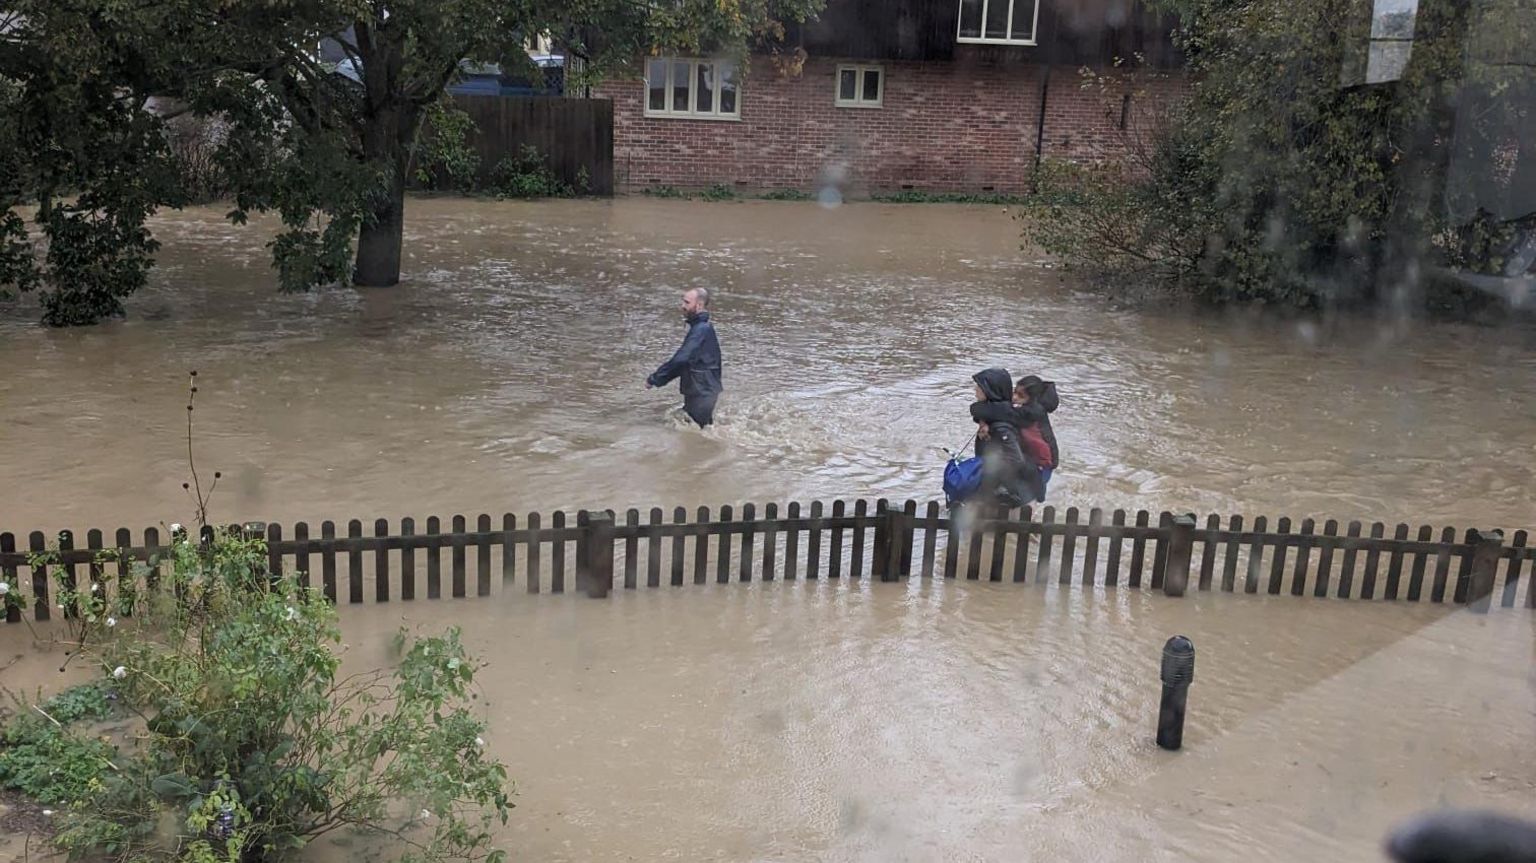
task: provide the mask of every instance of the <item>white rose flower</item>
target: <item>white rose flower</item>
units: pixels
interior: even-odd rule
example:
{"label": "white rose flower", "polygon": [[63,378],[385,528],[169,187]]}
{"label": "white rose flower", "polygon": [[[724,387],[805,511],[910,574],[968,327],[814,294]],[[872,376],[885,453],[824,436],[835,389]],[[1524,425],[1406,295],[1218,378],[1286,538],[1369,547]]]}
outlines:
{"label": "white rose flower", "polygon": [[11,590],[9,583],[0,581],[0,596],[4,596],[8,594]]}
{"label": "white rose flower", "polygon": [[90,589],[92,593],[100,592],[100,586],[98,583],[92,582],[90,586]]}
{"label": "white rose flower", "polygon": [[485,742],[483,738],[478,736],[475,740],[475,745],[482,748],[485,746]]}
{"label": "white rose flower", "polygon": [[115,627],[117,624],[115,617],[108,617],[105,621],[105,625],[110,628]]}
{"label": "white rose flower", "polygon": [[420,814],[420,818],[423,820],[429,820],[432,816],[429,810],[423,809]]}
{"label": "white rose flower", "polygon": [[297,609],[292,606],[287,606],[285,612],[284,620],[291,621],[297,618],[298,614]]}
{"label": "white rose flower", "polygon": [[127,676],[127,669],[123,666],[118,666],[113,670],[112,675],[113,679],[122,680]]}

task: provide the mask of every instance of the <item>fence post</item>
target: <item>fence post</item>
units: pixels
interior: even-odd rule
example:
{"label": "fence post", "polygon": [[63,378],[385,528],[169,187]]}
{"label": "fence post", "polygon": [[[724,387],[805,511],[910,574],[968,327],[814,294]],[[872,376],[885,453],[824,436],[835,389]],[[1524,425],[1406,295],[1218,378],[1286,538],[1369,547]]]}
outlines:
{"label": "fence post", "polygon": [[897,508],[888,505],[882,500],[880,515],[876,528],[874,558],[874,571],[878,573],[882,582],[898,582],[902,575],[901,571],[903,558],[904,538],[908,529],[906,525],[905,514]]}
{"label": "fence post", "polygon": [[1502,553],[1504,536],[1502,530],[1495,529],[1487,531],[1478,530],[1474,532],[1473,540],[1474,546],[1469,589],[1467,596],[1468,607],[1478,613],[1486,614],[1490,609],[1498,561]]}
{"label": "fence post", "polygon": [[1189,575],[1193,538],[1196,522],[1193,514],[1186,514],[1175,517],[1167,536],[1168,548],[1163,584],[1164,594],[1171,597],[1181,597],[1185,594]]}
{"label": "fence post", "polygon": [[578,543],[577,587],[583,589],[591,599],[608,597],[613,581],[613,563],[615,547],[615,528],[613,516],[606,512],[588,512]]}

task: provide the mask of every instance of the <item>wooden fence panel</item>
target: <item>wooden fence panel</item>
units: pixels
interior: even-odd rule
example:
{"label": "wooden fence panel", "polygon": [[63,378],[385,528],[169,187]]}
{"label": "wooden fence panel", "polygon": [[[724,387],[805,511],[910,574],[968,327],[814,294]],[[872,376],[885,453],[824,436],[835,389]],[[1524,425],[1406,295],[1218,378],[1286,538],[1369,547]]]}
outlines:
{"label": "wooden fence panel", "polygon": [[554,176],[579,191],[585,174],[586,194],[610,196],[614,193],[614,113],[612,100],[530,96],[519,97],[452,95],[453,105],[465,111],[476,125],[467,142],[479,157],[479,181],[487,185],[504,159],[517,159],[525,147],[533,147],[545,160]]}
{"label": "wooden fence panel", "polygon": [[[965,578],[1002,582],[1011,560],[1013,582],[1027,582],[1031,556],[1037,580],[1065,585],[1094,586],[1103,560],[1105,587],[1118,586],[1120,555],[1128,539],[1132,545],[1126,585],[1181,592],[1194,541],[1202,543],[1199,588],[1215,590],[1217,561],[1222,563],[1220,590],[1233,591],[1241,561],[1244,592],[1279,595],[1290,572],[1292,594],[1311,596],[1465,603],[1498,595],[1500,607],[1536,606],[1525,571],[1536,556],[1527,531],[1516,531],[1506,547],[1489,532],[1445,530],[1438,535],[1424,526],[1411,541],[1409,525],[1372,523],[1367,536],[1358,520],[1341,536],[1338,521],[1328,520],[1319,534],[1313,519],[1305,519],[1293,534],[1291,519],[1255,518],[1251,529],[1235,514],[1224,531],[1216,515],[1174,543],[1172,514],[1161,512],[1155,528],[1143,510],[1128,527],[1125,511],[1117,511],[1106,526],[1103,511],[1069,508],[1059,522],[1050,506],[1036,523],[1032,508],[979,510],[962,524],[931,502],[921,517],[913,500],[898,509],[883,500],[833,501],[829,515],[821,501],[811,504],[808,515],[794,502],[781,520],[778,504],[724,506],[713,521],[708,507],[699,507],[694,522],[681,507],[666,524],[661,509],[652,509],[648,524],[632,509],[613,528],[612,558],[622,539],[626,589],[639,586],[639,542],[646,542],[646,585],[660,586],[663,548],[669,541],[672,584],[683,585],[691,568],[694,583],[769,580],[797,578],[803,548],[805,578],[863,578],[867,562],[873,575],[935,577],[940,532],[946,534],[942,577],[959,578],[960,544],[969,545]],[[472,530],[460,515],[446,532],[435,516],[418,536],[414,520],[402,519],[396,536],[385,519],[349,521],[341,538],[333,522],[323,522],[316,538],[306,522],[295,523],[291,540],[277,523],[251,523],[246,529],[266,534],[270,571],[280,573],[290,560],[299,581],[308,583],[313,556],[320,555],[319,585],[329,600],[338,601],[337,556],[346,555],[347,602],[362,603],[370,571],[375,582],[370,601],[389,602],[395,593],[390,555],[400,550],[398,598],[416,598],[416,551],[427,553],[427,598],[443,597],[443,552],[450,552],[450,596],[468,595],[468,548],[474,546],[475,596],[491,594],[492,548],[500,549],[504,587],[514,582],[519,544],[527,544],[528,592],[541,591],[541,546],[550,543],[550,590],[565,592],[568,542],[582,555],[593,514],[583,509],[570,529],[562,511],[543,529],[538,513],[529,514],[524,528],[508,513],[496,530],[489,515],[479,515]],[[154,528],[145,531],[143,545],[134,546],[128,529],[119,529],[110,548],[104,530],[90,529],[81,546],[70,531],[61,532],[52,551],[43,532],[31,532],[24,552],[13,534],[0,534],[0,573],[14,589],[2,612],[11,623],[27,618],[48,621],[61,601],[68,617],[72,583],[108,585],[111,568],[123,583],[137,576],[135,561],[156,562],[167,552]],[[1084,544],[1081,577],[1074,579],[1078,543]],[[922,561],[915,564],[917,530],[923,531]],[[153,562],[144,579],[151,588],[159,564]],[[1425,583],[1431,556],[1436,561],[1426,598]],[[828,555],[822,559],[822,537],[830,531]],[[21,577],[32,584],[22,602]],[[1176,546],[1179,580],[1165,584],[1174,574]],[[1104,539],[1110,540],[1106,559],[1099,556]],[[1342,565],[1332,572],[1336,552]]]}

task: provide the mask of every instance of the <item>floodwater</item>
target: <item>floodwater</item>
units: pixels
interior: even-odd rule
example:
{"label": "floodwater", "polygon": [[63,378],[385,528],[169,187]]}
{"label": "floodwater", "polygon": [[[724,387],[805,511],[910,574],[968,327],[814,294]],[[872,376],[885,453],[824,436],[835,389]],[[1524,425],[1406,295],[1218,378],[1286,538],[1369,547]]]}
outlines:
{"label": "floodwater", "polygon": [[[185,371],[200,371],[196,441],[202,473],[224,472],[211,510],[218,520],[336,520],[576,508],[666,507],[853,496],[930,499],[939,493],[942,447],[968,439],[969,374],[992,363],[1058,380],[1064,403],[1055,420],[1065,462],[1053,483],[1052,502],[1079,505],[1526,528],[1536,510],[1536,336],[1530,326],[1389,325],[1370,320],[1300,321],[1114,309],[1018,248],[1017,226],[1001,208],[859,204],[833,209],[793,202],[584,201],[517,203],[439,199],[411,201],[406,282],[400,289],[276,295],[261,228],[232,228],[212,209],[166,215],[155,226],[164,247],[152,288],[131,299],[128,321],[60,332],[34,326],[35,309],[0,310],[0,531],[46,531],[192,520],[185,492]],[[671,414],[677,393],[646,392],[642,380],[682,339],[676,294],[696,284],[715,288],[727,386],[718,429],[702,435]]]}
{"label": "floodwater", "polygon": [[[517,790],[512,818],[496,839],[517,861],[563,861],[868,861],[1195,861],[1377,861],[1385,833],[1410,815],[1443,806],[1478,807],[1536,816],[1536,764],[1530,757],[1536,701],[1531,614],[1359,602],[1204,594],[1177,600],[1135,591],[941,580],[892,585],[867,581],[762,583],[621,592],[606,600],[512,593],[494,598],[343,608],[346,672],[388,666],[393,633],[463,626],[467,648],[490,663],[476,679],[488,753],[507,764]],[[1167,753],[1154,746],[1161,642],[1176,632],[1193,638],[1198,655],[1182,752]],[[345,837],[311,847],[305,863],[373,860],[371,842]],[[43,680],[55,672],[33,656],[9,673]]]}
{"label": "floodwater", "polygon": [[[1477,327],[1115,309],[1017,248],[1016,228],[1000,208],[625,201],[523,203],[412,201],[406,284],[397,290],[275,295],[259,230],[230,228],[211,210],[168,215],[156,227],[165,247],[153,287],[131,301],[128,321],[60,333],[29,324],[30,309],[0,310],[0,531],[129,526],[192,520],[185,480],[185,370],[199,370],[196,447],[203,478],[222,470],[213,517],[291,521],[876,497],[931,499],[938,491],[942,447],[966,439],[970,373],[992,363],[1058,380],[1063,466],[1052,486],[1053,504],[1530,528],[1536,516],[1536,338],[1528,326]],[[511,592],[488,599],[343,608],[350,667],[379,667],[396,628],[462,625],[470,648],[492,663],[480,676],[490,749],[518,779],[518,808],[501,840],[517,859],[533,861],[1368,861],[1397,820],[1435,805],[1477,805],[1536,815],[1532,615],[1278,597],[1204,595],[1175,600],[1124,589],[860,580],[624,591],[605,601]],[[642,379],[681,339],[675,295],[696,284],[715,288],[728,385],[718,428],[700,434],[670,413],[676,395],[644,391]],[[1159,647],[1175,632],[1191,636],[1200,651],[1183,753],[1153,747]],[[0,627],[0,666],[13,690],[58,682],[22,627]],[[313,848],[310,863],[359,859],[359,846]]]}

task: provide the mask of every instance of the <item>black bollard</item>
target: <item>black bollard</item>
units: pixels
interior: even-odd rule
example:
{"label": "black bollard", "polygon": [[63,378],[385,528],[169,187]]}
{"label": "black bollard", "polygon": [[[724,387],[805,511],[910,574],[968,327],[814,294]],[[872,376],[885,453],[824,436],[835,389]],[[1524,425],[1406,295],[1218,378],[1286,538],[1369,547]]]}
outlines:
{"label": "black bollard", "polygon": [[1161,669],[1162,693],[1156,741],[1159,747],[1169,750],[1181,749],[1188,689],[1194,675],[1195,650],[1191,641],[1185,636],[1176,636],[1168,639],[1163,650]]}

